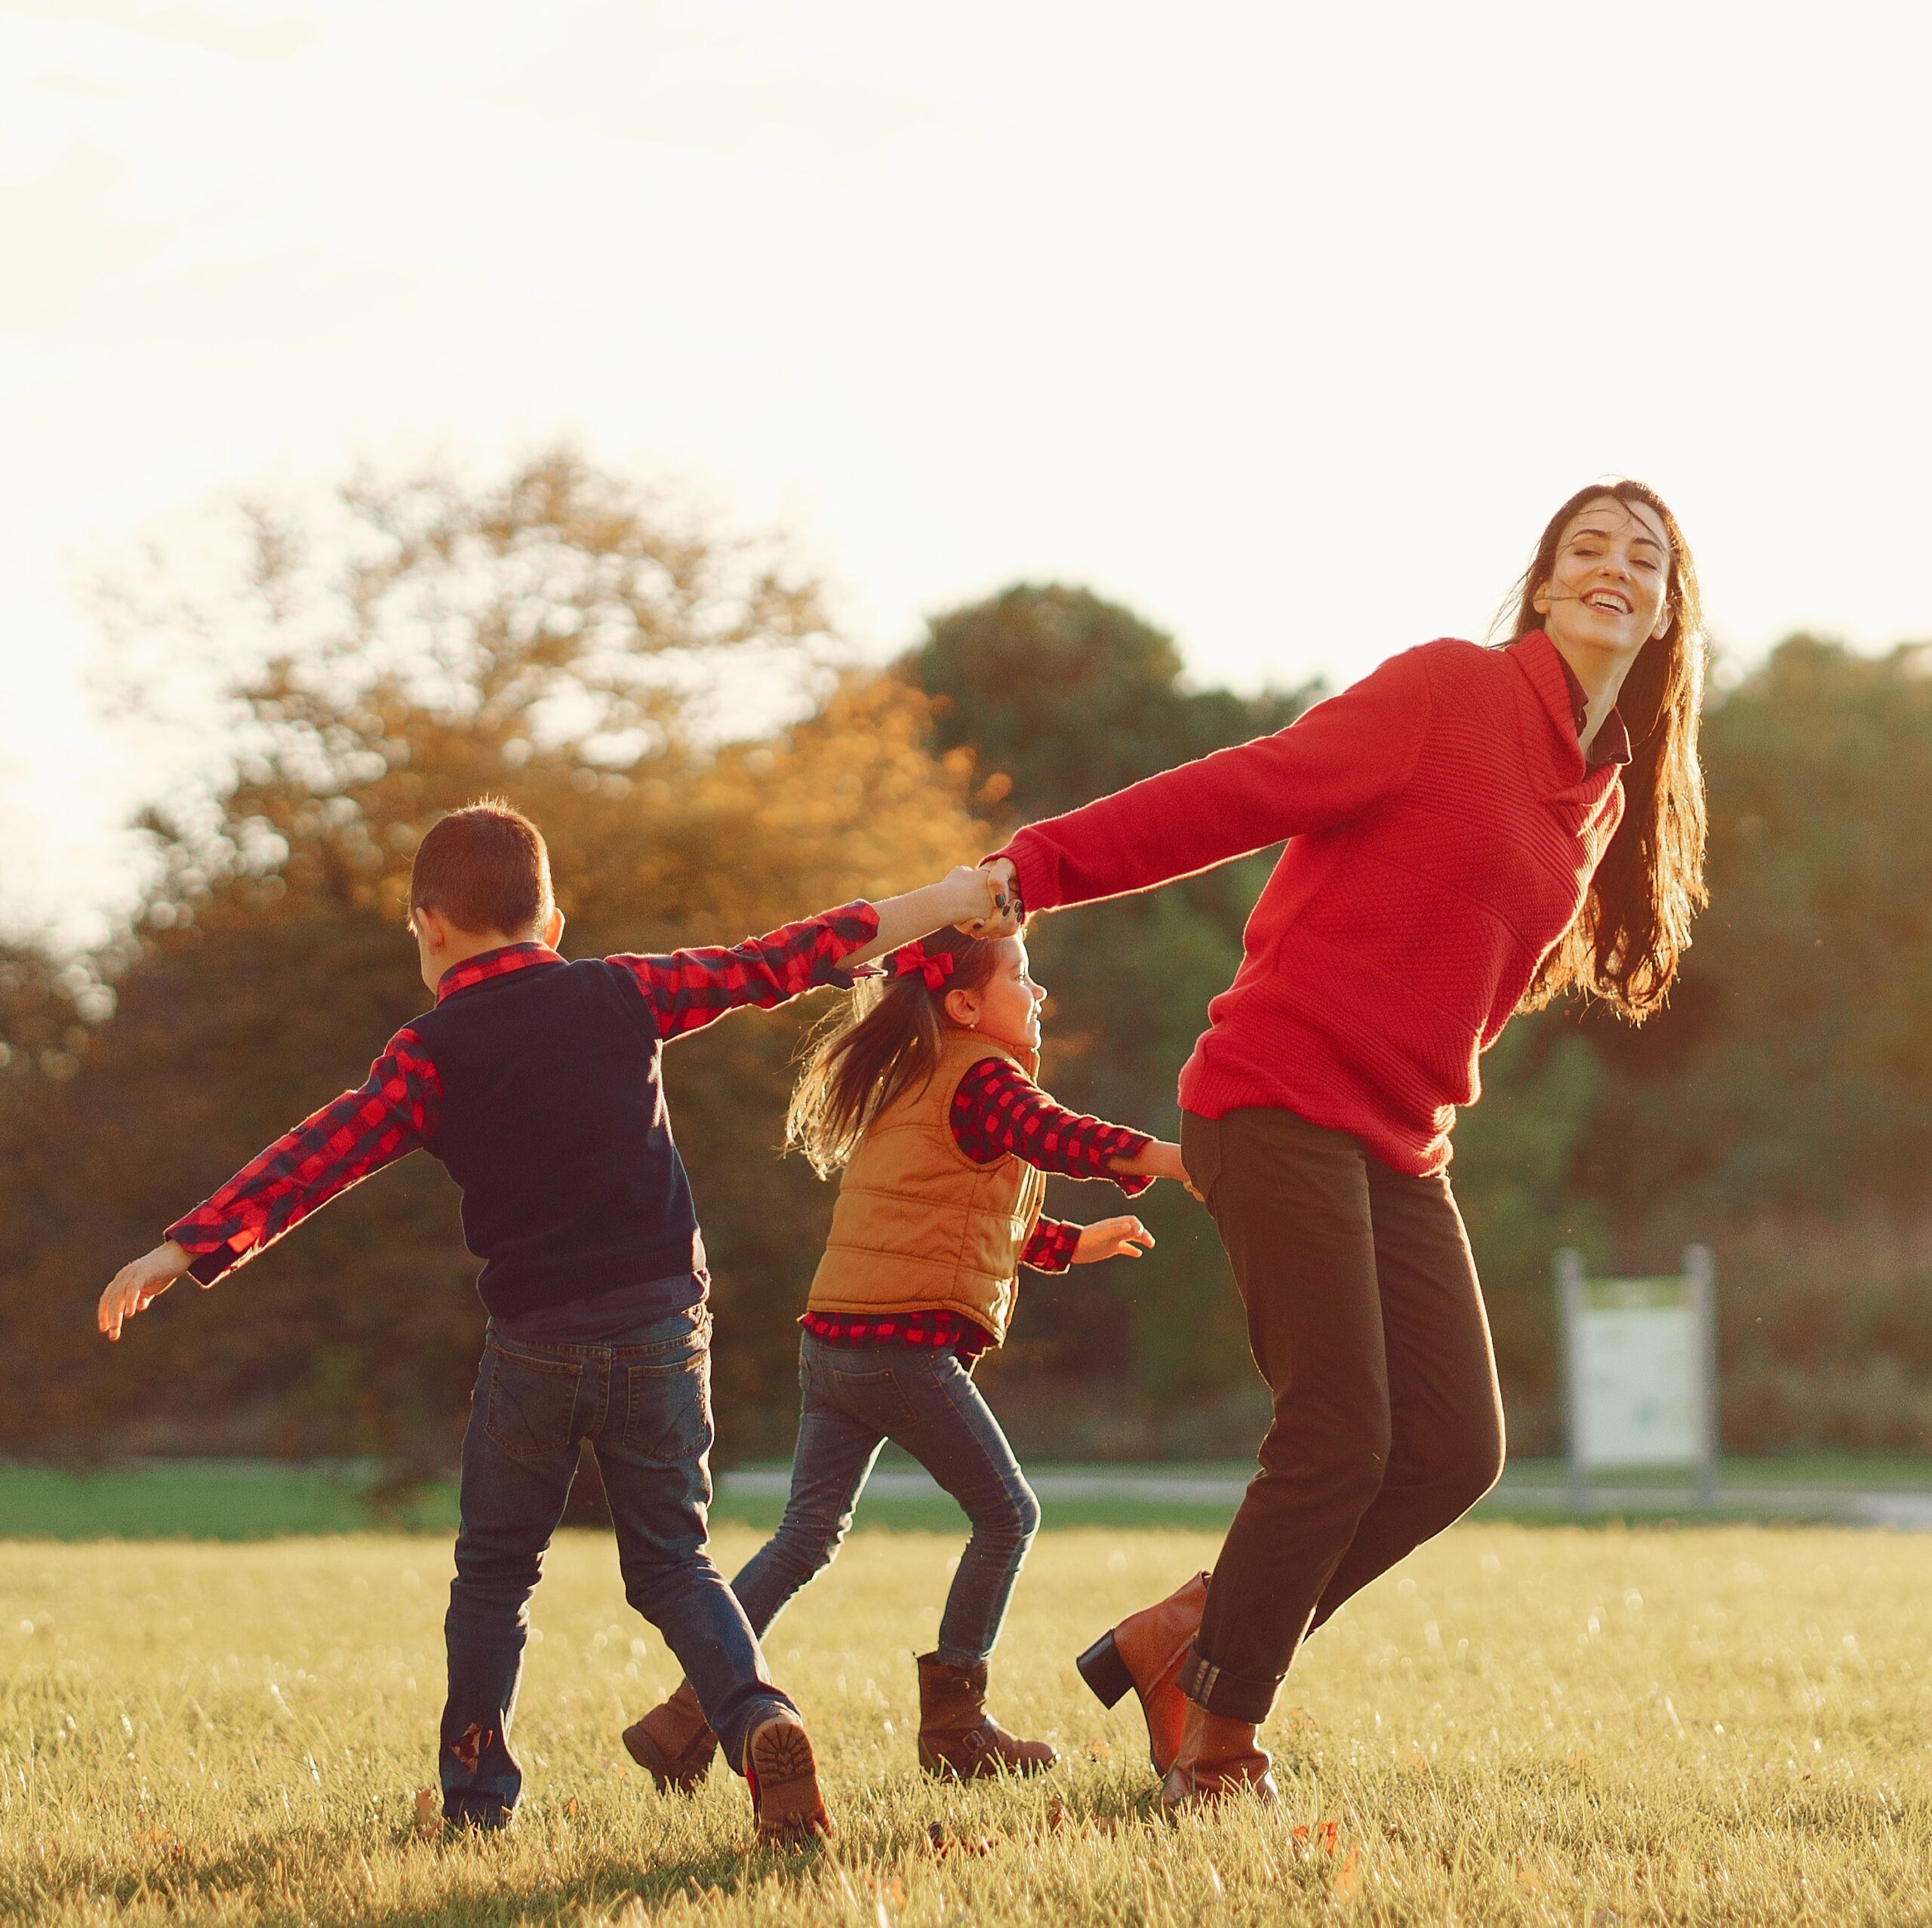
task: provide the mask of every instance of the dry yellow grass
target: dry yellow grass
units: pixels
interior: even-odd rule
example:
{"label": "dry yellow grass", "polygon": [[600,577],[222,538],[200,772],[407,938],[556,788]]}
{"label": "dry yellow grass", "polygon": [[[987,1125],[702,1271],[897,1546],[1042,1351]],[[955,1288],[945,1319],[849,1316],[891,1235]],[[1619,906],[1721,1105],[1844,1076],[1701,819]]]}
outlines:
{"label": "dry yellow grass", "polygon": [[[720,1770],[694,1803],[661,1800],[621,1753],[619,1727],[672,1679],[663,1647],[623,1604],[608,1543],[568,1536],[540,1592],[517,1738],[531,1779],[516,1829],[497,1840],[427,1843],[415,1834],[415,1791],[432,1779],[448,1545],[426,1538],[294,1541],[248,1546],[10,1544],[0,1554],[0,1918],[60,1923],[104,1921],[1027,1924],[1328,1922],[1932,1921],[1932,1545],[1901,1536],[1748,1527],[1626,1533],[1470,1524],[1425,1549],[1313,1643],[1269,1729],[1287,1810],[1149,1825],[1152,1785],[1131,1704],[1107,1714],[1079,1685],[1069,1656],[1094,1631],[1211,1557],[1212,1542],[1182,1532],[1050,1531],[1025,1574],[995,1673],[997,1710],[1062,1747],[1063,1765],[1039,1782],[946,1790],[915,1770],[912,1653],[930,1642],[955,1538],[863,1533],[774,1631],[771,1660],[811,1721],[841,1830],[832,1850],[784,1859],[753,1851],[743,1785]],[[727,1569],[751,1544],[740,1531],[721,1542]]]}

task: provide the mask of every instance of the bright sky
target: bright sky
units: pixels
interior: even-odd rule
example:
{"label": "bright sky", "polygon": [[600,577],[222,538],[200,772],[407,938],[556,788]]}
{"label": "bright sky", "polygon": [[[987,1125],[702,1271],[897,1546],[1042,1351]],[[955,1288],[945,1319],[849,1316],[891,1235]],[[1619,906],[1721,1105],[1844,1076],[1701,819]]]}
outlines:
{"label": "bright sky", "polygon": [[1641,475],[1673,502],[1699,555],[1716,632],[1743,659],[1804,625],[1871,647],[1930,634],[1926,116],[1932,8],[1909,4],[1743,8],[1727,0],[1627,4],[1152,5],[811,0],[0,0],[0,915],[110,903],[129,875],[116,826],[177,754],[101,715],[83,586],[102,561],[239,487],[318,488],[362,457],[408,461],[438,447],[487,460],[566,431],[638,474],[689,478],[742,521],[783,521],[841,592],[848,629],[883,650],[913,638],[921,614],[1023,577],[1088,582],[1174,629],[1201,681],[1347,679],[1412,641],[1480,630],[1556,502],[1604,472]]}

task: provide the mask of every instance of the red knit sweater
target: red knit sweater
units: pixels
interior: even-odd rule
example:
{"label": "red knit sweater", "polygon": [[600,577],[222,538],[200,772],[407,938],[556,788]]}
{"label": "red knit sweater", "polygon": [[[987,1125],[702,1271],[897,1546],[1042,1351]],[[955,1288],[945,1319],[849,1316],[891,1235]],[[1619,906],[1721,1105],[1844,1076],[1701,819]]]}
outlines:
{"label": "red knit sweater", "polygon": [[1183,1107],[1210,1118],[1246,1107],[1279,1107],[1360,1138],[1370,1155],[1405,1173],[1432,1175],[1447,1165],[1455,1110],[1479,1095],[1478,1055],[1496,1040],[1546,954],[1581,909],[1589,880],[1621,818],[1627,738],[1614,714],[1598,735],[1598,764],[1586,767],[1560,655],[1537,632],[1502,650],[1448,639],[1404,652],[1278,733],[1156,776],[1064,816],[1026,827],[1007,845],[1029,913],[1141,890],[1290,838],[1246,927],[1242,963],[1180,1077]]}

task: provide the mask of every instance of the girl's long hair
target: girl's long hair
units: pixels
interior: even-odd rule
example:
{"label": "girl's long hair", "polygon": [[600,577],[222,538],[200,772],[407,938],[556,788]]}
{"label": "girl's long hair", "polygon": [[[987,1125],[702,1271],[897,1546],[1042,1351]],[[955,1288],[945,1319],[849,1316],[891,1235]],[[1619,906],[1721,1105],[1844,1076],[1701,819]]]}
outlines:
{"label": "girl's long hair", "polygon": [[[998,961],[999,939],[978,939],[950,928],[922,940],[926,956],[951,956],[953,968],[936,989],[928,987],[921,971],[861,980],[808,1039],[804,1065],[790,1099],[786,1121],[786,1147],[799,1148],[822,1179],[847,1165],[869,1126],[888,1106],[916,1084],[923,1087],[934,1074],[945,1029],[944,998],[951,989],[977,989],[989,980]],[[889,973],[897,952],[882,961]]]}
{"label": "girl's long hair", "polygon": [[1623,773],[1625,815],[1595,872],[1580,914],[1537,968],[1521,1007],[1537,1009],[1571,992],[1601,998],[1627,1019],[1638,1023],[1663,1004],[1690,939],[1691,919],[1708,900],[1703,875],[1707,818],[1697,747],[1706,642],[1696,565],[1676,518],[1647,485],[1624,479],[1581,489],[1555,512],[1517,589],[1512,638],[1518,640],[1543,626],[1533,601],[1553,577],[1560,538],[1570,521],[1591,503],[1606,498],[1647,507],[1661,519],[1669,546],[1666,632],[1647,641],[1625,678],[1617,705],[1632,738],[1632,759]]}

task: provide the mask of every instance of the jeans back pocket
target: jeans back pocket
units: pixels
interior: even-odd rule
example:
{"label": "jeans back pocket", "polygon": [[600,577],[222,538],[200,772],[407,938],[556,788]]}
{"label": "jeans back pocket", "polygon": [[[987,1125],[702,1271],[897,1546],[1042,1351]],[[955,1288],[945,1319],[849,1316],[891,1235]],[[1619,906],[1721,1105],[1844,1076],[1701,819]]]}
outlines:
{"label": "jeans back pocket", "polygon": [[713,1438],[709,1351],[699,1351],[674,1364],[632,1364],[622,1368],[626,1379],[623,1444],[649,1462],[668,1466],[691,1462],[708,1453]]}
{"label": "jeans back pocket", "polygon": [[900,1374],[925,1368],[930,1379],[932,1358],[908,1348],[904,1360],[883,1368],[854,1361],[851,1365],[828,1359],[822,1367],[823,1385],[830,1404],[850,1416],[888,1434],[903,1431],[916,1425],[918,1415]]}
{"label": "jeans back pocket", "polygon": [[485,1422],[487,1435],[502,1451],[522,1462],[536,1462],[565,1450],[573,1444],[573,1423],[583,1364],[562,1359],[539,1359],[523,1352],[508,1351],[493,1342],[489,1347],[490,1368]]}

